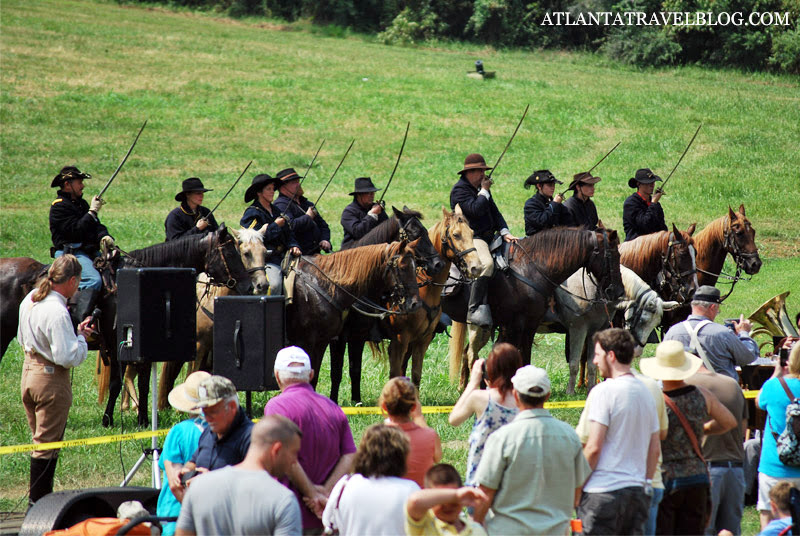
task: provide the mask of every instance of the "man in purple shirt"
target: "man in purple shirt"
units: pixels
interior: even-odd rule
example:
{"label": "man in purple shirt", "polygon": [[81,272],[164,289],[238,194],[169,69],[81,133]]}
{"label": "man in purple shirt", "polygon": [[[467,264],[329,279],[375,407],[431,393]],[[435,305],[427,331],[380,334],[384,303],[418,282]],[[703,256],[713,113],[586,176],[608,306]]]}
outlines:
{"label": "man in purple shirt", "polygon": [[339,479],[351,470],[356,450],[349,424],[341,408],[327,397],[316,393],[310,383],[313,378],[313,372],[308,355],[300,347],[292,346],[279,351],[275,359],[274,373],[282,394],[270,399],[264,410],[265,415],[278,414],[285,416],[297,424],[302,433],[301,447],[298,456],[298,463],[293,465],[287,474],[288,480],[284,478],[281,482],[295,492],[301,505],[303,529],[305,534],[321,534],[323,526],[317,514],[321,514],[330,492]]}

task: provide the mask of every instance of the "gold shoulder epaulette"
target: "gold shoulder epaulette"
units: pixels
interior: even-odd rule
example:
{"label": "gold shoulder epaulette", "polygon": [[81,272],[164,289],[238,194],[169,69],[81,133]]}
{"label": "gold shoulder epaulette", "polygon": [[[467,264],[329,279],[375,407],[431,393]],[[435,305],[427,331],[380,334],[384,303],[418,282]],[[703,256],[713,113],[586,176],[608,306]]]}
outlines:
{"label": "gold shoulder epaulette", "polygon": [[51,206],[56,204],[57,203],[61,202],[64,200],[61,198],[56,198],[51,204]]}

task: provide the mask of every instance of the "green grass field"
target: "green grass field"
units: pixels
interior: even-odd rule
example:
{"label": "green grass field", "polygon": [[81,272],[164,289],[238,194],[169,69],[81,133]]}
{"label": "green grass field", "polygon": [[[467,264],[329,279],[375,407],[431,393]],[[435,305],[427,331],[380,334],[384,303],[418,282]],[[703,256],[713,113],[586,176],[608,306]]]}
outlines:
{"label": "green grass field", "polygon": [[[453,44],[434,49],[386,47],[363,35],[331,36],[304,23],[288,25],[273,21],[217,19],[205,14],[125,7],[109,2],[6,0],[0,9],[0,148],[0,256],[30,256],[47,263],[50,243],[46,213],[54,193],[48,183],[63,165],[73,164],[95,175],[87,184],[87,196],[98,192],[120,161],[143,119],[150,120],[132,156],[107,194],[101,217],[124,250],[142,247],[164,239],[163,222],[184,177],[199,176],[212,191],[205,202],[213,207],[248,161],[254,160],[250,172],[218,210],[217,219],[235,227],[245,207],[241,198],[253,175],[292,166],[302,171],[323,138],[328,141],[303,187],[314,199],[354,137],[357,143],[319,206],[333,230],[335,246],[342,239],[338,219],[355,177],[369,175],[382,187],[391,172],[407,120],[412,124],[404,155],[386,201],[423,211],[430,226],[439,216],[466,153],[481,152],[491,164],[498,157],[526,104],[532,105],[528,117],[495,175],[493,193],[514,234],[523,235],[522,207],[530,192],[522,189],[523,180],[536,169],[548,168],[563,180],[589,167],[619,140],[623,143],[595,173],[603,177],[595,198],[602,221],[609,227],[621,229],[621,204],[630,191],[626,181],[641,166],[666,177],[699,123],[703,124],[700,136],[669,184],[663,204],[668,220],[683,228],[696,221],[699,228],[744,202],[765,264],[752,281],[740,283],[722,313],[727,317],[750,312],[770,297],[790,289],[789,314],[800,309],[800,223],[797,213],[800,160],[800,78],[688,67],[662,70],[636,70],[594,55],[536,51],[501,51]],[[56,489],[117,484],[141,453],[141,442],[62,450]],[[21,353],[15,342],[0,365],[0,445],[26,443],[31,440],[19,398]],[[73,373],[75,399],[66,438],[104,435],[92,375],[94,365],[87,363]],[[459,393],[446,377],[446,338],[438,337],[427,354],[421,397],[425,405],[452,405]],[[11,510],[27,492],[27,455],[0,456],[0,510]],[[567,374],[561,335],[538,337],[533,362],[548,369],[556,386],[555,399],[563,401]],[[449,428],[443,415],[429,419],[445,443],[445,460],[464,470],[469,426]],[[364,402],[373,404],[388,376],[386,364],[366,358]],[[498,74],[495,80],[477,81],[464,76],[478,58]],[[351,421],[356,438],[378,417],[357,417]],[[162,428],[176,422],[178,417],[169,411],[160,414]],[[575,424],[579,412],[564,409],[556,415]],[[262,409],[268,395],[255,395],[256,412]],[[751,510],[747,533],[758,532]],[[328,392],[327,371],[322,372],[321,392]],[[133,429],[135,419],[128,413],[124,429]],[[147,483],[147,471],[142,470],[135,483]],[[342,403],[349,404],[350,390],[345,384]]]}

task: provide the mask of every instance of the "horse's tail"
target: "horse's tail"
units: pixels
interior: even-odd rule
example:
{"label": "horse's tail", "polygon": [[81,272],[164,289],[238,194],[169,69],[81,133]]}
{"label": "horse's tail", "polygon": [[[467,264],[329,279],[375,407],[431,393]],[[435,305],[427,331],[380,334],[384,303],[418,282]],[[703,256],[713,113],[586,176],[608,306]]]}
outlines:
{"label": "horse's tail", "polygon": [[388,351],[387,346],[382,340],[381,342],[367,341],[367,344],[370,349],[372,357],[375,360],[382,363],[386,363],[388,360]]}
{"label": "horse's tail", "polygon": [[453,320],[450,331],[449,348],[449,376],[451,381],[458,381],[460,377],[463,356],[467,331],[467,325]]}
{"label": "horse's tail", "polygon": [[103,363],[100,354],[102,350],[97,352],[95,374],[95,378],[98,385],[98,404],[102,405],[104,402],[108,393],[110,378],[110,368]]}

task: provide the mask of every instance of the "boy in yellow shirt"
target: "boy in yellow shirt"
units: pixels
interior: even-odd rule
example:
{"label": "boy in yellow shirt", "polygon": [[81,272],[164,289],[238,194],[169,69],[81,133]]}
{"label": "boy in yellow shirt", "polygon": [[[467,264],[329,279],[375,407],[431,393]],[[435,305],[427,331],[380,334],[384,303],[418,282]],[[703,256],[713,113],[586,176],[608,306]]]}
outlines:
{"label": "boy in yellow shirt", "polygon": [[439,536],[443,535],[486,536],[486,531],[482,526],[463,513],[463,507],[468,506],[474,508],[487,502],[488,498],[479,488],[463,487],[461,477],[451,464],[437,464],[430,468],[425,475],[425,489],[411,494],[406,504],[406,534],[413,536]]}

